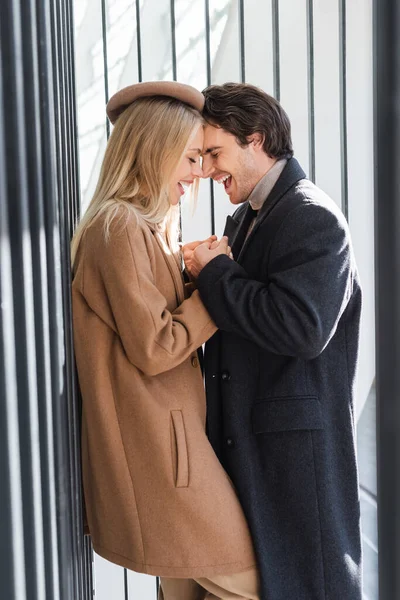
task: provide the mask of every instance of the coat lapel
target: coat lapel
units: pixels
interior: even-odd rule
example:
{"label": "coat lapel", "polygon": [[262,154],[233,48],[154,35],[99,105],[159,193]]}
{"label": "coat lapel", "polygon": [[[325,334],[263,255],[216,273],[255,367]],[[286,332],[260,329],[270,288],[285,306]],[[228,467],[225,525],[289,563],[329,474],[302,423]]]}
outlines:
{"label": "coat lapel", "polygon": [[227,217],[226,226],[225,225],[224,235],[228,236],[230,246],[235,260],[239,254],[247,234],[250,224],[257,213],[253,210],[248,203],[246,207],[243,211],[243,213],[240,219],[236,220],[230,216]]}
{"label": "coat lapel", "polygon": [[223,235],[228,237],[230,244],[236,232],[238,225],[238,221],[232,217],[233,216],[228,215],[226,221],[225,228],[223,234]]}

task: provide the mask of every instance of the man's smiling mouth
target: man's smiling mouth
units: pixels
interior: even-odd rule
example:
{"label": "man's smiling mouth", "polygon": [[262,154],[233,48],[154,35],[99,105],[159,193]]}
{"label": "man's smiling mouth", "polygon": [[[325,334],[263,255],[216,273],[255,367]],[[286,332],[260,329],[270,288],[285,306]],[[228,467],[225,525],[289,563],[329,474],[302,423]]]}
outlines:
{"label": "man's smiling mouth", "polygon": [[217,177],[213,180],[220,184],[223,184],[226,192],[227,190],[227,193],[229,188],[230,188],[232,181],[232,177],[230,174],[226,174],[221,177]]}

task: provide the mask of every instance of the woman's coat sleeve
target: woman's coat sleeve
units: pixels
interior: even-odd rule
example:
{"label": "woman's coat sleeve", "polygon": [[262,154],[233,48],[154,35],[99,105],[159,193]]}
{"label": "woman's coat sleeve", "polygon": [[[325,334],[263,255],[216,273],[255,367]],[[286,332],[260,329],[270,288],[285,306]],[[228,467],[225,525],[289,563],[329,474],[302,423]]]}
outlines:
{"label": "woman's coat sleeve", "polygon": [[[147,375],[155,375],[173,368],[183,362],[194,351],[212,336],[216,327],[204,306],[197,291],[172,312],[168,311],[166,299],[156,286],[152,266],[154,250],[145,238],[143,230],[137,225],[128,224],[126,228],[119,231],[115,228],[108,242],[98,243],[99,252],[91,250],[89,260],[84,259],[85,271],[82,280],[82,293],[92,310],[105,321],[112,315],[110,325],[120,337],[129,361]],[[93,275],[101,280],[100,290],[98,281],[92,286],[90,280]],[[104,310],[104,298],[106,298],[109,310]]]}

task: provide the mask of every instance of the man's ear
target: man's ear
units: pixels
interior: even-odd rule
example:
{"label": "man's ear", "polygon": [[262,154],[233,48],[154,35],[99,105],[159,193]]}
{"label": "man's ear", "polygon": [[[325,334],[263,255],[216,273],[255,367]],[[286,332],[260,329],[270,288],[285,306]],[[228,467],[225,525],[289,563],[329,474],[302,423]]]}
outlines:
{"label": "man's ear", "polygon": [[252,144],[255,150],[262,150],[265,139],[265,136],[259,132],[256,132],[247,137],[249,144]]}

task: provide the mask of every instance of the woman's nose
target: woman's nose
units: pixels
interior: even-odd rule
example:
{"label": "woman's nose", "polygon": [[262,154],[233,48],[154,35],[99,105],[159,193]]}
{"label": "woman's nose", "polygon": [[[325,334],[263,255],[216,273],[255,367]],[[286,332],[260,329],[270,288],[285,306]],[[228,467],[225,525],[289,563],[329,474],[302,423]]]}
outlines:
{"label": "woman's nose", "polygon": [[202,166],[198,163],[197,163],[193,165],[192,172],[194,176],[201,178],[204,176]]}
{"label": "woman's nose", "polygon": [[204,157],[203,155],[203,161],[202,165],[203,177],[206,178],[210,177],[214,169],[212,163],[211,157],[209,155],[205,155]]}

